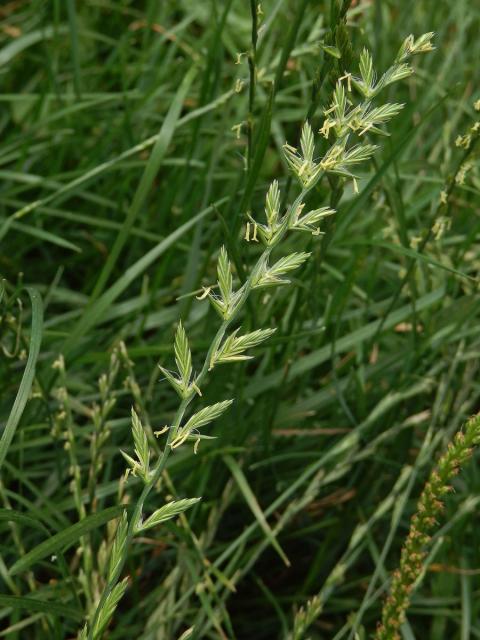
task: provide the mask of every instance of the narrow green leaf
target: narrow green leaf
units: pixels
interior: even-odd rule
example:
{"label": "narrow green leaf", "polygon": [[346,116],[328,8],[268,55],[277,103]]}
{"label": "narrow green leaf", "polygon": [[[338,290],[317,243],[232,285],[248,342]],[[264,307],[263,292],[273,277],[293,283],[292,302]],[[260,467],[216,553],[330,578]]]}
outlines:
{"label": "narrow green leaf", "polygon": [[273,532],[270,527],[264,514],[253,492],[250,487],[246,478],[238,464],[231,456],[228,455],[223,457],[225,462],[231,472],[240,490],[257,521],[269,541],[284,562],[286,566],[290,566],[290,561],[280,546]]}
{"label": "narrow green leaf", "polygon": [[89,516],[77,523],[56,534],[40,544],[18,560],[8,571],[11,576],[16,575],[28,569],[37,562],[51,555],[68,548],[78,541],[80,537],[93,530],[103,525],[109,521],[122,515],[124,508],[123,506],[115,506]]}
{"label": "narrow green leaf", "polygon": [[170,104],[169,110],[165,117],[157,139],[151,153],[127,214],[125,221],[109,253],[108,258],[95,286],[91,299],[95,300],[103,290],[106,283],[129,236],[131,228],[145,203],[159,169],[168,149],[174,134],[187,93],[198,71],[197,67],[193,66],[185,76]]}
{"label": "narrow green leaf", "polygon": [[49,531],[39,520],[28,515],[11,509],[0,508],[0,521],[9,522],[14,522],[18,524],[23,525],[29,528],[33,528],[38,529],[49,535]]}
{"label": "narrow green leaf", "polygon": [[76,5],[75,0],[66,0],[66,6],[70,30],[69,49],[71,53],[73,72],[74,89],[77,97],[81,99],[81,83],[80,60],[77,17],[76,12]]}
{"label": "narrow green leaf", "polygon": [[444,264],[425,254],[417,252],[413,249],[392,243],[381,241],[358,240],[354,242],[347,242],[344,244],[365,244],[373,246],[377,246],[394,252],[426,263],[434,267],[436,267],[463,278],[468,279],[474,282],[478,282],[478,278],[469,275],[463,272]]}
{"label": "narrow green leaf", "polygon": [[[380,323],[383,322],[383,328],[385,332],[400,322],[404,321],[412,315],[412,305],[408,304],[390,313],[385,321],[379,318],[337,340],[335,347],[337,354],[345,353],[355,347],[374,336]],[[289,381],[298,377],[328,361],[331,356],[331,345],[326,345],[302,357],[297,358],[289,370]],[[252,398],[281,384],[284,377],[284,370],[280,369],[267,375],[253,380],[245,389],[245,395]],[[441,287],[419,298],[416,303],[416,312],[418,313],[438,303],[445,294],[445,288]]]}
{"label": "narrow green leaf", "polygon": [[[180,238],[201,220],[214,210],[214,205],[207,208],[182,225],[129,267],[117,281],[98,298],[92,306],[88,308],[88,313],[85,311],[64,342],[61,350],[64,355],[70,353],[75,347],[80,339],[84,335],[101,320],[106,312],[112,304],[128,287],[139,276]],[[215,203],[218,206],[227,199],[223,198]]]}
{"label": "narrow green leaf", "polygon": [[42,600],[35,598],[7,595],[0,594],[0,606],[11,608],[15,610],[34,611],[43,613],[47,615],[79,621],[83,619],[83,613],[73,608],[61,603]]}
{"label": "narrow green leaf", "polygon": [[52,38],[56,38],[60,35],[65,35],[69,33],[69,29],[67,25],[43,26],[39,29],[33,30],[20,36],[20,37],[11,39],[7,45],[0,50],[0,66],[8,65],[17,55],[29,47],[41,42],[45,42]]}
{"label": "narrow green leaf", "polygon": [[36,238],[45,242],[53,244],[78,253],[82,251],[80,247],[57,235],[43,229],[30,225],[18,222],[11,222],[11,228]]}
{"label": "narrow green leaf", "polygon": [[[253,161],[250,172],[247,178],[247,182],[242,199],[238,208],[240,213],[249,209],[254,188],[257,180],[260,173],[264,158],[269,142],[274,99],[275,94],[274,89],[274,85],[271,84],[268,96],[257,130],[258,131],[254,146],[255,151]],[[242,215],[237,215],[233,217],[232,237],[235,237],[241,225]]]}
{"label": "narrow green leaf", "polygon": [[32,288],[26,288],[30,298],[32,306],[32,318],[29,353],[25,368],[15,400],[8,419],[0,441],[0,470],[2,466],[29,397],[35,374],[35,370],[41,344],[43,323],[43,307],[41,297],[37,290]]}

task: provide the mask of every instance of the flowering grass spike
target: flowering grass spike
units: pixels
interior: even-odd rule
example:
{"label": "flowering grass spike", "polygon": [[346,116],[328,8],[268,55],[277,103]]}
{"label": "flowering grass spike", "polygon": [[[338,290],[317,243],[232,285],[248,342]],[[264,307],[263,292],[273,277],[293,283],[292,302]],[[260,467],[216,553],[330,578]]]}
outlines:
{"label": "flowering grass spike", "polygon": [[[287,144],[283,147],[284,158],[299,185],[300,193],[282,213],[279,183],[274,179],[266,194],[263,222],[249,213],[245,236],[246,240],[261,241],[264,249],[244,281],[235,289],[232,267],[225,247],[220,249],[217,265],[217,287],[207,287],[201,298],[207,297],[222,320],[206,354],[199,372],[192,381],[192,356],[184,327],[180,323],[175,336],[174,351],[178,374],[161,367],[161,372],[182,399],[171,424],[156,435],[168,434],[162,452],[152,467],[145,433],[136,414],[132,413],[132,430],[137,460],[123,454],[132,470],[143,480],[144,486],[129,518],[127,534],[115,547],[115,553],[123,555],[112,561],[107,583],[88,628],[88,639],[94,640],[106,625],[125,590],[127,582],[120,579],[130,544],[138,531],[164,521],[167,513],[174,515],[176,508],[191,506],[189,501],[177,501],[160,508],[142,524],[144,503],[162,475],[169,455],[187,442],[193,441],[196,450],[200,441],[210,437],[199,431],[226,412],[233,400],[224,400],[203,408],[186,418],[185,414],[194,398],[199,395],[206,378],[218,365],[250,358],[245,352],[270,337],[275,329],[265,329],[239,335],[239,328],[230,327],[237,320],[251,292],[260,288],[291,284],[283,275],[297,270],[311,255],[302,251],[272,258],[272,253],[281,247],[288,234],[302,230],[320,236],[322,219],[335,213],[328,205],[304,213],[306,197],[326,174],[335,174],[345,179],[355,179],[351,167],[367,160],[373,155],[377,147],[364,141],[369,133],[386,134],[383,126],[400,111],[403,105],[393,103],[374,106],[372,101],[386,85],[407,76],[406,60],[412,55],[430,50],[431,33],[416,40],[410,36],[403,44],[393,66],[375,83],[376,74],[370,54],[365,50],[362,54],[358,79],[349,72],[337,82],[330,106],[324,110],[325,118],[320,133],[332,144],[321,157],[317,157],[314,131],[309,122],[305,122],[301,130],[300,150]],[[355,98],[354,88],[360,96]]]}

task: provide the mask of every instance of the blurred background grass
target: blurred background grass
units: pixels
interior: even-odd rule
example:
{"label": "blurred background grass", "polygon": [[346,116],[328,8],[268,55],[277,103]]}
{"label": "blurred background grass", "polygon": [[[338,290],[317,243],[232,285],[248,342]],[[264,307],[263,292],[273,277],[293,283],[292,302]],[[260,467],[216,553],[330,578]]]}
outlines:
{"label": "blurred background grass", "polygon": [[[178,400],[160,378],[157,362],[172,363],[172,331],[182,316],[198,364],[218,322],[212,310],[189,294],[214,281],[217,250],[225,242],[241,272],[258,249],[239,240],[248,209],[261,210],[270,179],[278,178],[285,193],[294,193],[279,149],[285,141],[295,144],[305,117],[318,129],[337,73],[355,69],[362,46],[371,48],[377,70],[388,68],[405,36],[435,30],[435,51],[417,61],[414,77],[388,91],[390,101],[407,103],[372,165],[362,168],[359,197],[350,185],[324,184],[311,199],[313,204],[337,203],[336,229],[329,246],[294,240],[292,246],[314,250],[314,257],[286,290],[256,299],[247,312],[243,326],[279,326],[276,334],[251,363],[226,368],[209,382],[205,401],[235,396],[234,408],[210,430],[219,439],[203,443],[196,457],[187,447],[171,458],[161,495],[204,496],[186,518],[153,532],[144,545],[135,545],[129,568],[136,576],[107,637],[174,638],[195,624],[194,638],[285,638],[291,629],[294,611],[319,592],[324,608],[307,635],[312,638],[364,638],[375,626],[388,573],[395,565],[417,495],[435,456],[468,414],[478,409],[479,301],[477,291],[480,176],[475,163],[452,194],[445,219],[438,218],[441,192],[461,165],[464,152],[454,141],[475,122],[474,101],[479,99],[479,4],[459,0],[351,1],[344,27],[339,3],[327,0],[199,1],[14,0],[0,5],[0,268],[6,283],[1,322],[1,417],[5,425],[20,382],[30,333],[31,308],[22,283],[35,286],[43,297],[45,321],[34,389],[2,470],[1,505],[33,516],[56,534],[83,516],[115,504],[124,463],[118,448],[130,448],[129,409],[133,403],[153,430],[169,422]],[[403,638],[461,639],[480,637],[478,519],[480,479],[476,465],[469,465],[448,501],[447,519],[436,540],[423,585],[415,597]],[[66,553],[69,571],[48,557],[20,577],[10,577],[6,568],[45,539],[45,532],[25,524],[0,522],[1,592],[66,603],[82,617],[86,606],[74,550]],[[0,600],[1,638],[71,638],[77,623],[61,616],[14,608]],[[109,367],[110,353],[122,340],[127,346],[109,393],[117,402],[108,417],[101,469],[90,481],[95,407],[103,403],[97,380]],[[74,435],[76,460],[82,472],[81,507],[70,484],[71,455],[63,449],[66,432]],[[286,568],[262,527],[261,509],[291,563]],[[68,393],[68,430],[58,416],[63,405],[57,391],[64,383]],[[324,53],[319,42],[336,42],[344,53],[339,63]],[[60,353],[66,358],[65,378],[55,378],[51,366]],[[91,533],[90,546],[97,555],[102,529]]]}

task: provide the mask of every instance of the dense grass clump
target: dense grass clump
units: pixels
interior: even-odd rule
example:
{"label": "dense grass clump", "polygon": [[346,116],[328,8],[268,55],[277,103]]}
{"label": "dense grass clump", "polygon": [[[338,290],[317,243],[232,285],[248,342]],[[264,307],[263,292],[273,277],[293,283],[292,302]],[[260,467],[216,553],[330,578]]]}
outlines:
{"label": "dense grass clump", "polygon": [[0,6],[0,141],[1,341],[0,466],[0,638],[272,639],[422,638],[466,640],[480,635],[478,552],[476,537],[480,482],[475,464],[465,464],[478,443],[478,419],[465,420],[479,409],[478,236],[480,103],[477,27],[480,9],[467,2],[369,2],[308,0],[137,2],[14,0]]}

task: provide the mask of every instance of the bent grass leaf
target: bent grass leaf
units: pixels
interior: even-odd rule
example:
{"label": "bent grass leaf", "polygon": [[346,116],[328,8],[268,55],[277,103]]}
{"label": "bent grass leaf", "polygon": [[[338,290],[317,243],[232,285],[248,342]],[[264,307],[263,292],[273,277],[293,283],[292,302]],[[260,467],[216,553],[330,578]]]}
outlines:
{"label": "bent grass leaf", "polygon": [[442,263],[436,260],[427,254],[419,253],[413,249],[392,243],[372,240],[373,241],[360,241],[349,243],[350,244],[366,244],[386,249],[400,254],[410,258],[424,262],[433,267],[438,268],[462,278],[468,279],[474,282],[478,282],[478,278]]}
{"label": "bent grass leaf", "polygon": [[78,541],[82,536],[91,531],[122,515],[123,511],[125,510],[124,506],[116,506],[104,510],[98,513],[88,516],[79,522],[65,529],[38,545],[12,565],[9,571],[10,576],[16,575],[28,569],[37,562],[45,558],[68,548]]}
{"label": "bent grass leaf", "polygon": [[214,211],[214,207],[224,203],[225,197],[208,207],[179,227],[163,240],[135,262],[125,272],[112,286],[103,293],[81,317],[61,346],[61,352],[65,355],[69,354],[75,347],[77,343],[88,331],[99,323],[113,303],[128,287],[140,275],[187,232],[210,213]]}
{"label": "bent grass leaf", "polygon": [[49,531],[38,519],[14,510],[4,508],[0,508],[0,521],[14,522],[16,523],[25,525],[27,527],[40,529],[49,536]]}
{"label": "bent grass leaf", "polygon": [[137,531],[142,531],[153,527],[171,519],[190,508],[201,500],[199,496],[198,498],[183,499],[170,502],[164,505],[147,518],[147,520],[140,525]]}
{"label": "bent grass leaf", "polygon": [[62,603],[43,600],[35,598],[11,595],[6,595],[0,594],[0,606],[10,608],[14,610],[22,610],[32,612],[40,612],[47,615],[79,621],[83,618],[83,613]]}
{"label": "bent grass leaf", "polygon": [[30,344],[27,362],[15,400],[0,440],[0,470],[2,466],[28,400],[34,379],[37,360],[39,354],[42,337],[43,323],[43,308],[41,296],[37,290],[33,288],[26,288],[32,304],[32,319]]}
{"label": "bent grass leaf", "polygon": [[284,562],[286,566],[290,566],[290,562],[277,540],[274,533],[270,527],[264,514],[243,472],[237,462],[231,456],[227,455],[224,460],[229,469],[246,501],[257,521],[270,543]]}

